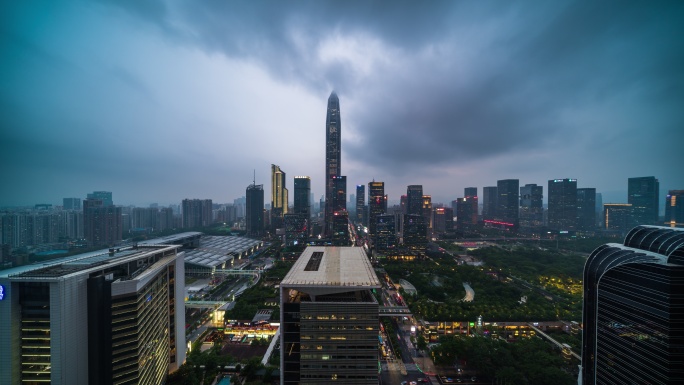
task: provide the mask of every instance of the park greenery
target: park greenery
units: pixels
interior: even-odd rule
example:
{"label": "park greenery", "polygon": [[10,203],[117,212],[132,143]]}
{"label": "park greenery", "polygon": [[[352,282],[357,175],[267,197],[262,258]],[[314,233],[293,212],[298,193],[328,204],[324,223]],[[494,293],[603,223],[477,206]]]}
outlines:
{"label": "park greenery", "polygon": [[[386,263],[384,268],[393,280],[405,279],[416,287],[418,295],[403,295],[412,313],[430,321],[459,321],[474,320],[480,315],[491,321],[528,321],[581,320],[581,277],[584,261],[584,257],[525,247],[508,248],[488,247],[468,253],[484,262],[483,266],[460,265],[449,253],[433,254],[425,263],[405,262]],[[465,295],[464,282],[469,284],[475,291],[475,300],[471,302],[462,302]],[[533,285],[523,285],[509,277],[517,277]]]}
{"label": "park greenery", "polygon": [[445,336],[440,339],[440,343],[431,349],[431,355],[436,365],[444,367],[453,367],[461,364],[475,370],[480,377],[490,379],[495,383],[523,385],[527,384],[542,385],[570,385],[577,382],[570,373],[572,369],[571,362],[565,360],[554,347],[536,337],[520,339],[514,343],[508,343],[502,340],[477,336],[473,337]]}

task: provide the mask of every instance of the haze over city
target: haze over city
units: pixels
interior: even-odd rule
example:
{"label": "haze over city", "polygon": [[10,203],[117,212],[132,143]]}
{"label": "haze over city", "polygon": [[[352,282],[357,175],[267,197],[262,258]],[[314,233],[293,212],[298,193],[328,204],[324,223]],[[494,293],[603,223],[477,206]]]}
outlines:
{"label": "haze over city", "polygon": [[627,178],[653,175],[660,180],[660,193],[683,188],[684,98],[684,5],[680,2],[641,3],[607,2],[593,3],[403,2],[237,2],[165,3],[96,1],[40,2],[8,2],[0,6],[0,170],[5,186],[0,192],[0,206],[60,203],[63,197],[79,197],[96,190],[113,191],[115,204],[179,203],[183,198],[206,198],[225,203],[244,195],[256,172],[256,182],[269,188],[270,164],[277,164],[287,173],[289,189],[295,175],[309,175],[316,200],[324,193],[325,115],[327,97],[333,89],[339,95],[342,127],[342,174],[347,176],[349,194],[354,185],[383,180],[390,202],[397,202],[409,184],[421,184],[434,201],[446,203],[462,195],[464,186],[495,186],[498,179],[513,178],[544,186],[550,178],[577,178],[579,187],[595,187],[605,202],[626,202]]}

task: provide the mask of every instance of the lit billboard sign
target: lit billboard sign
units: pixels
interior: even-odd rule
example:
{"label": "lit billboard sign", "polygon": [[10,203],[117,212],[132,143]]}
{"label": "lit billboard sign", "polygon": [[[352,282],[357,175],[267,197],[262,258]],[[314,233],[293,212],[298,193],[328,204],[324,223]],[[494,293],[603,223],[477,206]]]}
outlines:
{"label": "lit billboard sign", "polygon": [[5,288],[3,285],[0,285],[0,300],[3,300],[4,298],[5,292],[4,294]]}

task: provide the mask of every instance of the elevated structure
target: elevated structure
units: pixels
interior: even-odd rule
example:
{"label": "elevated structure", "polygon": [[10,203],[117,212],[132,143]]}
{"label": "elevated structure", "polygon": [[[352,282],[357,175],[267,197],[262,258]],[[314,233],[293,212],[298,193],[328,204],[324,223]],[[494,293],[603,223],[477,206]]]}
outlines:
{"label": "elevated structure", "polygon": [[303,253],[280,284],[281,306],[281,384],[308,384],[336,382],[347,384],[378,384],[378,356],[377,339],[379,328],[378,303],[370,290],[381,288],[381,284],[362,248],[348,247],[308,247]]}
{"label": "elevated structure", "polygon": [[335,183],[334,177],[341,176],[341,127],[340,104],[337,94],[333,91],[330,95],[328,100],[326,116],[326,152],[325,177],[326,188],[325,191],[325,223],[326,235],[331,234],[334,209],[331,203],[334,199]]}

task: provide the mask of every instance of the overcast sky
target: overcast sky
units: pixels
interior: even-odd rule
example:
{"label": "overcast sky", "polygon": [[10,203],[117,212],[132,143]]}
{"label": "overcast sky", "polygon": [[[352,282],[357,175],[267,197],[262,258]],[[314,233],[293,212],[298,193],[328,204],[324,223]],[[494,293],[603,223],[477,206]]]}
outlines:
{"label": "overcast sky", "polygon": [[372,180],[384,181],[391,202],[396,202],[409,184],[421,184],[434,201],[447,203],[463,195],[464,186],[494,186],[499,178],[543,185],[545,196],[549,178],[577,178],[579,187],[595,187],[604,194],[604,203],[626,201],[627,177],[654,176],[659,179],[663,198],[668,189],[684,189],[684,2],[400,1],[375,2],[363,1],[82,1],[4,1],[0,9],[0,206],[60,203],[63,197],[82,197],[95,190],[112,191],[115,205],[175,204],[186,198],[209,198],[221,203],[243,196],[255,173],[269,200],[271,163],[279,165],[287,174],[287,187],[293,190],[293,176],[310,175],[316,200],[324,193],[325,119],[327,97],[334,89],[340,97],[342,130],[342,174],[347,176],[349,193]]}

